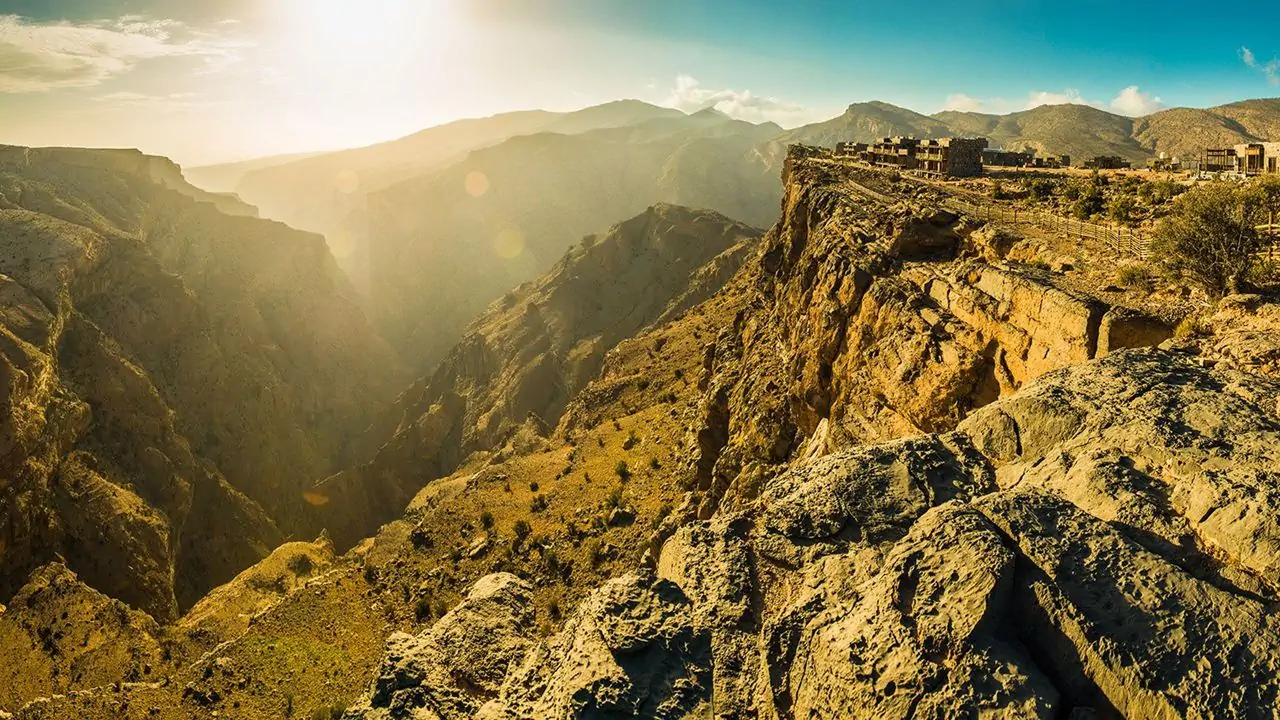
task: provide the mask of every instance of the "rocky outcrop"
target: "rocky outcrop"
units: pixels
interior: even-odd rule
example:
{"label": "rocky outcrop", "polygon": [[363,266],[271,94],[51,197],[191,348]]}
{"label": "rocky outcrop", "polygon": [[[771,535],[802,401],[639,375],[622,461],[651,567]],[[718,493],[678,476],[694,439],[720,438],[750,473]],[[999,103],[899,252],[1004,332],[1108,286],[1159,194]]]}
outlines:
{"label": "rocky outcrop", "polygon": [[6,660],[0,668],[0,707],[15,709],[34,699],[80,687],[94,687],[114,682],[150,680],[162,665],[168,652],[159,627],[152,618],[88,587],[59,562],[38,569],[0,614],[0,653]]}
{"label": "rocky outcrop", "polygon": [[347,712],[347,717],[368,720],[408,717],[423,707],[439,718],[474,716],[485,699],[496,696],[508,672],[518,666],[531,646],[535,628],[530,608],[531,590],[528,584],[509,574],[496,574],[481,579],[462,602],[418,637],[397,632],[388,641],[387,653],[369,696]]}
{"label": "rocky outcrop", "polygon": [[1037,379],[1015,395],[976,412],[957,431],[830,454],[764,480],[760,501],[675,531],[649,569],[607,584],[581,603],[561,632],[535,646],[479,715],[483,717],[592,717],[610,713],[648,717],[946,718],[973,713],[1020,717],[1275,717],[1280,639],[1271,609],[1275,602],[1280,417],[1275,408],[1280,384],[1229,370],[1212,370],[1168,352],[1127,350]]}
{"label": "rocky outcrop", "polygon": [[940,211],[937,192],[833,161],[824,152],[810,148],[794,148],[786,165],[781,219],[765,238],[762,253],[732,284],[753,297],[737,321],[709,347],[706,403],[718,408],[724,444],[696,448],[700,487],[706,494],[703,508],[714,507],[723,497],[751,499],[754,467],[795,459],[813,451],[806,443],[817,437],[823,447],[837,447],[949,430],[972,412],[1048,372],[1092,359],[1118,348],[1157,345],[1173,333],[1158,321],[1058,287],[1048,274],[1033,267],[963,258],[978,225],[953,213]]}
{"label": "rocky outcrop", "polygon": [[60,557],[88,585],[168,623],[210,589],[267,555],[300,520],[304,487],[343,462],[348,443],[369,421],[397,380],[397,362],[365,321],[321,238],[250,217],[250,213],[186,185],[176,164],[134,152],[0,148],[0,475],[0,598],[18,591],[31,571]]}

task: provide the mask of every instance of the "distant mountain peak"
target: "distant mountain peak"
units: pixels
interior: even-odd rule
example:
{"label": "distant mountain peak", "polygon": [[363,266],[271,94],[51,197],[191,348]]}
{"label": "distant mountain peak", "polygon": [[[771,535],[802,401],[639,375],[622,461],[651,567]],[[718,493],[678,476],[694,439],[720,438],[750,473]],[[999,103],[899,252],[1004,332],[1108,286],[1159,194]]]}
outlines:
{"label": "distant mountain peak", "polygon": [[691,114],[691,117],[728,119],[732,119],[729,115],[717,109],[716,104],[711,104]]}

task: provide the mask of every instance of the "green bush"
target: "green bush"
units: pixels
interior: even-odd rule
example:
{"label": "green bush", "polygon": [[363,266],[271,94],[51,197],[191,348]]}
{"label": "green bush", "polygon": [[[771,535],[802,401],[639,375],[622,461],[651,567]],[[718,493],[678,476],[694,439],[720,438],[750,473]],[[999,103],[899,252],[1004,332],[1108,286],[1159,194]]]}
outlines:
{"label": "green bush", "polygon": [[1029,196],[1034,200],[1042,202],[1050,200],[1057,190],[1058,184],[1052,180],[1045,178],[1039,178],[1028,181],[1027,188]]}
{"label": "green bush", "polygon": [[1255,228],[1268,220],[1270,199],[1265,190],[1226,182],[1217,182],[1201,186],[1180,196],[1171,213],[1158,226],[1151,247],[1153,257],[1170,275],[1187,278],[1197,284],[1212,298],[1239,291],[1256,261],[1255,254],[1265,246],[1265,241]]}
{"label": "green bush", "polygon": [[1117,194],[1110,201],[1107,206],[1107,216],[1113,221],[1119,223],[1128,224],[1133,222],[1135,213],[1137,209],[1137,203],[1132,195],[1124,194]]}
{"label": "green bush", "polygon": [[1153,275],[1147,266],[1139,264],[1121,266],[1117,272],[1116,281],[1122,287],[1150,290],[1153,285]]}
{"label": "green bush", "polygon": [[1072,205],[1072,212],[1075,217],[1082,220],[1087,220],[1102,212],[1106,206],[1102,191],[1095,186],[1089,186],[1082,189],[1077,199]]}
{"label": "green bush", "polygon": [[615,466],[615,472],[619,478],[625,481],[630,477],[631,473],[627,463],[625,460],[619,460]]}

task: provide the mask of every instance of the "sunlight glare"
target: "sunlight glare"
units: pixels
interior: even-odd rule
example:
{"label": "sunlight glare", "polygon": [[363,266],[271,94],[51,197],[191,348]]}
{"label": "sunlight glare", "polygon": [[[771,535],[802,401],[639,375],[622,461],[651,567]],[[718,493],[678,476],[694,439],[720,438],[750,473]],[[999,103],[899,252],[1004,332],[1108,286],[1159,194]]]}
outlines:
{"label": "sunlight glare", "polygon": [[292,78],[313,91],[342,91],[362,84],[385,85],[405,81],[404,73],[414,69],[421,71],[423,55],[447,41],[456,31],[455,0],[278,0],[280,13],[275,23],[277,36],[284,50],[281,56],[282,64],[289,65]]}

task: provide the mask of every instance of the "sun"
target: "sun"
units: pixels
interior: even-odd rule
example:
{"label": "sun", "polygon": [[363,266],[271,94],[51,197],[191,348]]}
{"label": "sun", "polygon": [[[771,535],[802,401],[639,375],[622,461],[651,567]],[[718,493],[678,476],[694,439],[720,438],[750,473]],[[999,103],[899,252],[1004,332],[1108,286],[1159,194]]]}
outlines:
{"label": "sun", "polygon": [[393,55],[410,46],[440,36],[450,24],[456,0],[281,0],[277,31],[293,51],[310,60],[323,63],[342,60],[344,56],[357,55],[362,62],[376,61],[381,56]]}

